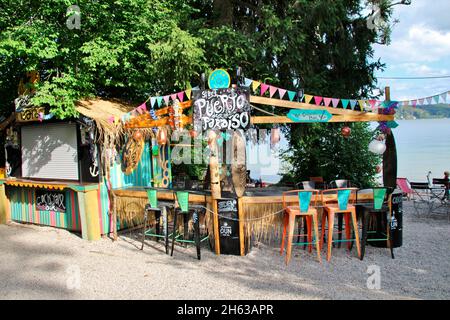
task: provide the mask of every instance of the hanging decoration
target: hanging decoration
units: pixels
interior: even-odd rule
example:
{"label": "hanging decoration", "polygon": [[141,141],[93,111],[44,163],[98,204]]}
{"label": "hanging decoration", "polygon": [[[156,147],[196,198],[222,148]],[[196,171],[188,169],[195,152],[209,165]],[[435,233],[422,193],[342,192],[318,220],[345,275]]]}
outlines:
{"label": "hanging decoration", "polygon": [[160,146],[163,146],[167,144],[167,133],[166,129],[162,127],[162,128],[159,129],[157,135],[157,141]]}
{"label": "hanging decoration", "polygon": [[273,127],[271,131],[271,137],[270,141],[271,149],[274,150],[276,146],[277,146],[280,141],[280,128],[278,127]]}
{"label": "hanging decoration", "polygon": [[402,106],[411,106],[415,108],[419,105],[420,106],[432,105],[437,104],[449,104],[450,102],[450,91],[446,91],[446,92],[432,96],[421,98],[409,100],[405,100],[398,103]]}
{"label": "hanging decoration", "polygon": [[341,129],[341,133],[344,138],[346,138],[350,137],[351,133],[351,128],[347,126],[346,126]]}
{"label": "hanging decoration", "polygon": [[376,139],[374,139],[369,145],[369,151],[375,154],[380,155],[384,154],[384,153],[386,150],[386,146],[383,142]]}

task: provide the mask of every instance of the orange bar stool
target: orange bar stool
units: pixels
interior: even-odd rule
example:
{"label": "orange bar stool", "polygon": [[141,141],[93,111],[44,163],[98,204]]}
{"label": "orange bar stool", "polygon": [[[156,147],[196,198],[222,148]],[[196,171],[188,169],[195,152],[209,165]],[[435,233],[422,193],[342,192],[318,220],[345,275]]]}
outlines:
{"label": "orange bar stool", "polygon": [[[348,242],[348,249],[351,250],[353,242],[356,242],[358,257],[361,258],[361,249],[358,229],[356,209],[354,205],[356,198],[356,193],[358,189],[354,188],[343,188],[341,189],[332,189],[321,191],[323,209],[324,209],[322,218],[321,237],[321,249],[323,245],[325,234],[325,225],[327,219],[328,225],[327,248],[327,261],[330,261],[333,243],[337,243]],[[333,240],[334,228],[334,222],[335,218],[338,214],[342,214],[345,222],[345,226],[346,240]],[[351,237],[351,224],[354,231],[355,237],[353,240]]]}
{"label": "orange bar stool", "polygon": [[[286,264],[288,264],[291,258],[292,245],[309,245],[310,252],[312,252],[312,245],[316,246],[318,260],[321,264],[321,259],[318,226],[318,215],[316,207],[319,196],[319,191],[315,190],[295,190],[283,193],[284,222],[283,225],[283,234],[280,254],[282,255],[284,250],[286,235],[287,232],[288,239],[286,251]],[[293,243],[294,236],[305,236],[303,235],[294,235],[295,220],[298,217],[304,218],[307,226],[307,235],[308,241],[301,243]],[[296,197],[295,201],[288,199],[294,197]],[[313,235],[312,229],[314,229],[314,238]],[[293,206],[288,204],[298,204]],[[312,202],[314,206],[310,206]]]}

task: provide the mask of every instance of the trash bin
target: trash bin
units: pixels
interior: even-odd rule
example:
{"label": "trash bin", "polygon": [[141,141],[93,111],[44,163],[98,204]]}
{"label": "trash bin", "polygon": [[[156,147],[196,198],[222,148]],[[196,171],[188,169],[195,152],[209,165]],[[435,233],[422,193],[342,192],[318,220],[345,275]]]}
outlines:
{"label": "trash bin", "polygon": [[[393,247],[396,248],[402,247],[403,241],[402,237],[403,233],[403,193],[394,193],[390,199],[391,203],[392,213],[392,217],[390,226],[392,241],[393,239]],[[377,223],[373,225],[369,231],[373,231],[374,233],[369,234],[368,239],[378,239],[385,238],[387,227],[387,219],[386,215],[379,215],[377,221]],[[382,248],[387,248],[388,246],[387,241],[369,241],[368,244],[375,247]]]}

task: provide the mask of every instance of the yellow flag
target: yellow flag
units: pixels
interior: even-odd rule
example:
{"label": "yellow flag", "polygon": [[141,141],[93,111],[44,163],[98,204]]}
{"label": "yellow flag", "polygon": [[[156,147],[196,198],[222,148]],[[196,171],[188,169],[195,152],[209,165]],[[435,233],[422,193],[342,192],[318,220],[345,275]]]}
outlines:
{"label": "yellow flag", "polygon": [[313,98],[313,96],[309,95],[304,94],[306,95],[304,95],[305,101],[306,104],[310,104],[310,103]]}
{"label": "yellow flag", "polygon": [[360,100],[358,101],[361,108],[361,110],[365,110],[366,102],[365,100]]}
{"label": "yellow flag", "polygon": [[261,83],[257,81],[253,81],[252,85],[253,91],[256,91],[258,87],[259,87]]}
{"label": "yellow flag", "polygon": [[185,93],[186,95],[188,100],[192,99],[191,98],[191,95],[192,89],[187,89],[186,91],[185,89]]}

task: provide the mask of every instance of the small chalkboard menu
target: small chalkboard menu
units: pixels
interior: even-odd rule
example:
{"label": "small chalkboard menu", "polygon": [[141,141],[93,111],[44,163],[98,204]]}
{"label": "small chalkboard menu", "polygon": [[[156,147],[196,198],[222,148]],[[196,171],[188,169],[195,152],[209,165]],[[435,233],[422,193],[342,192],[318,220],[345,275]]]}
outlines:
{"label": "small chalkboard menu", "polygon": [[52,191],[41,189],[36,189],[36,210],[41,211],[51,211],[56,212],[65,213],[66,209],[65,204],[65,192]]}
{"label": "small chalkboard menu", "polygon": [[230,88],[226,89],[204,90],[193,90],[194,108],[194,126],[196,131],[219,130],[236,130],[240,129],[247,130],[250,126],[250,113],[251,109],[249,101],[250,99],[250,94],[247,88]]}
{"label": "small chalkboard menu", "polygon": [[397,248],[402,246],[403,216],[403,193],[394,193],[391,197],[391,224],[390,226],[393,243],[393,248]]}
{"label": "small chalkboard menu", "polygon": [[223,254],[240,255],[240,246],[239,229],[238,212],[238,208],[237,199],[222,199],[218,201],[219,225],[220,245],[222,255]]}

